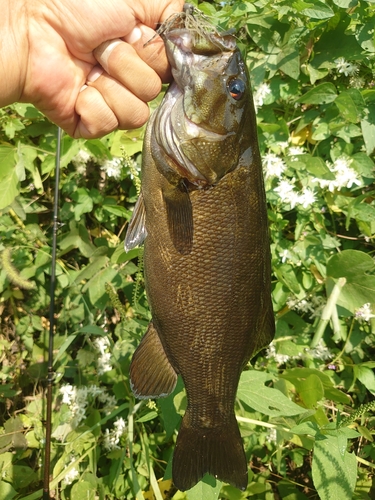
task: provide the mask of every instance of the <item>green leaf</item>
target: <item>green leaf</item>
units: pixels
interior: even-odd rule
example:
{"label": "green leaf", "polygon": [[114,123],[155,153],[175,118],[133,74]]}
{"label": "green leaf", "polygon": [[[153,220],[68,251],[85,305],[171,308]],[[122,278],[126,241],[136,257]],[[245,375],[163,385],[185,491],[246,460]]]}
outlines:
{"label": "green leaf", "polygon": [[374,372],[371,368],[364,366],[361,364],[357,365],[354,365],[353,370],[354,370],[354,374],[361,382],[366,388],[369,391],[373,394],[375,394],[375,376]]}
{"label": "green leaf", "polygon": [[362,176],[373,180],[375,176],[375,167],[374,163],[370,157],[367,154],[359,152],[351,156],[352,162],[351,166]]}
{"label": "green leaf", "polygon": [[353,123],[359,122],[365,106],[365,103],[361,94],[358,90],[354,89],[350,89],[345,91],[338,95],[334,102],[339,109],[342,116],[347,120]]}
{"label": "green leaf", "polygon": [[296,2],[297,5],[302,4],[304,5],[301,11],[304,15],[310,18],[317,19],[328,19],[334,16],[334,13],[330,7],[322,2],[316,0],[312,3],[308,3],[300,1]]}
{"label": "green leaf", "polygon": [[104,329],[96,325],[92,324],[93,325],[87,325],[79,330],[82,333],[88,333],[94,335],[102,336],[106,336],[107,334]]}
{"label": "green leaf", "polygon": [[19,185],[19,178],[16,169],[13,167],[12,171],[7,175],[1,179],[0,184],[0,210],[10,205],[19,193],[20,186]]}
{"label": "green leaf", "polygon": [[366,148],[366,152],[369,156],[374,152],[375,148],[375,103],[368,104],[368,113],[366,117],[361,121],[361,127],[364,140]]}
{"label": "green leaf", "polygon": [[298,388],[298,392],[302,400],[307,408],[314,408],[318,401],[322,400],[324,396],[324,388],[322,383],[320,379],[317,375],[311,373],[304,381],[300,383]]}
{"label": "green leaf", "polygon": [[151,411],[137,419],[134,421],[141,423],[147,422],[151,420],[153,420],[158,417],[158,413],[155,411]]}
{"label": "green leaf", "polygon": [[290,433],[291,432],[298,435],[306,435],[315,436],[319,431],[319,427],[315,422],[311,421],[307,421],[300,424],[290,429]]}
{"label": "green leaf", "polygon": [[287,75],[296,80],[298,79],[300,71],[300,67],[299,50],[294,46],[288,46],[290,45],[284,47],[277,57],[277,63],[279,70],[280,70]]}
{"label": "green leaf", "polygon": [[327,82],[318,85],[308,91],[296,101],[306,104],[321,104],[333,102],[337,98],[337,94],[336,87],[331,83]]}
{"label": "green leaf", "polygon": [[80,281],[90,279],[102,269],[105,268],[108,262],[108,257],[104,256],[99,256],[93,260],[90,264],[85,267],[82,267],[82,269],[76,276],[74,282],[77,283],[82,282]]}
{"label": "green leaf", "polygon": [[198,482],[194,487],[187,491],[186,496],[187,500],[217,500],[222,486],[222,483],[213,477],[206,474],[201,481]]}
{"label": "green leaf", "polygon": [[101,270],[92,278],[86,284],[83,289],[84,292],[88,291],[91,303],[98,308],[103,308],[108,300],[108,295],[105,290],[105,283],[112,283],[116,286],[120,286],[121,282],[121,278],[118,273],[118,270],[113,268],[106,268]]}
{"label": "green leaf", "polygon": [[115,205],[103,205],[102,208],[106,211],[117,216],[130,220],[132,213],[132,212],[124,207]]}
{"label": "green leaf", "polygon": [[14,170],[15,162],[15,154],[16,148],[13,146],[2,145],[0,148],[0,179],[7,177],[10,172]]}
{"label": "green leaf", "polygon": [[298,155],[298,162],[302,162],[306,167],[307,171],[316,177],[322,179],[333,180],[335,177],[326,164],[322,158],[318,157],[314,157],[310,155]]}
{"label": "green leaf", "polygon": [[283,283],[298,297],[299,293],[301,292],[301,288],[292,266],[288,264],[283,264],[274,270],[279,280]]}
{"label": "green leaf", "polygon": [[347,61],[356,60],[361,57],[362,49],[358,43],[354,35],[347,33],[348,17],[345,17],[337,26],[335,29],[325,31],[314,46],[314,57],[311,63],[316,69],[326,67],[330,68],[335,67],[334,61],[340,57],[344,57]]}
{"label": "green leaf", "polygon": [[356,32],[356,38],[362,48],[368,52],[373,53],[375,52],[375,48],[374,27],[374,20],[365,24],[360,27]]}
{"label": "green leaf", "polygon": [[5,481],[1,480],[0,483],[0,498],[3,500],[11,500],[17,495],[18,495],[17,491],[13,488],[11,484]]}
{"label": "green leaf", "polygon": [[87,481],[80,481],[74,483],[71,490],[70,497],[76,500],[95,500],[96,496],[96,487]]}
{"label": "green leaf", "polygon": [[345,308],[355,314],[355,310],[367,303],[375,303],[375,277],[373,274],[375,271],[375,262],[370,256],[363,252],[356,250],[345,250],[340,253],[333,256],[327,261],[327,275],[336,280],[341,277],[345,277],[347,281],[344,286],[338,299],[337,304]]}
{"label": "green leaf", "polygon": [[133,130],[125,131],[118,131],[114,133],[112,145],[110,151],[112,155],[122,157],[124,152],[129,156],[132,156],[142,151],[143,145],[143,141],[145,128],[143,126],[142,128]]}
{"label": "green leaf", "polygon": [[355,454],[346,452],[342,455],[338,439],[336,436],[321,436],[321,439],[316,439],[314,447],[312,469],[313,482],[321,500],[346,499],[352,499],[357,477],[357,466]]}
{"label": "green leaf", "polygon": [[358,0],[333,0],[333,3],[339,7],[346,9],[350,7],[353,7],[357,5]]}
{"label": "green leaf", "polygon": [[307,410],[297,405],[286,397],[283,393],[276,389],[264,386],[264,382],[269,380],[270,376],[266,373],[250,370],[242,373],[237,393],[237,397],[253,409],[260,412],[265,415],[274,416],[288,416],[299,415]]}

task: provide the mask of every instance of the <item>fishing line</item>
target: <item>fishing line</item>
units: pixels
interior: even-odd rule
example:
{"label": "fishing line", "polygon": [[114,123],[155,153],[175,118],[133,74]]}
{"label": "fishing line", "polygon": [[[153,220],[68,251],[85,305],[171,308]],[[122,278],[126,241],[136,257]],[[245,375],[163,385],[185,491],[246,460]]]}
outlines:
{"label": "fishing line", "polygon": [[51,440],[52,416],[52,392],[54,376],[53,369],[53,347],[55,323],[54,315],[55,303],[56,258],[58,221],[59,187],[61,144],[62,130],[58,126],[57,135],[57,141],[55,167],[55,184],[54,197],[53,220],[52,251],[51,274],[50,288],[49,329],[48,363],[47,386],[46,421],[45,451],[44,468],[43,496],[43,500],[50,500],[50,474]]}

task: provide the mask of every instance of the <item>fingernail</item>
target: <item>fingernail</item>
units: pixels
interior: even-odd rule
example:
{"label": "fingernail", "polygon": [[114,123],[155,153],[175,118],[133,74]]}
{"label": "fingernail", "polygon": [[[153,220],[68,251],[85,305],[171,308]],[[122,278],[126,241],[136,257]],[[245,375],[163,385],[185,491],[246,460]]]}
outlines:
{"label": "fingernail", "polygon": [[86,79],[87,82],[91,82],[92,83],[96,81],[102,74],[103,72],[103,68],[99,66],[94,66],[92,70],[90,72]]}
{"label": "fingernail", "polygon": [[133,44],[140,40],[142,36],[142,32],[140,28],[137,25],[124,39],[127,43],[132,44]]}
{"label": "fingernail", "polygon": [[80,89],[80,93],[81,92],[87,88],[88,87],[85,83]]}
{"label": "fingernail", "polygon": [[98,47],[94,50],[94,55],[99,63],[104,68],[107,73],[109,73],[108,62],[109,57],[115,47],[120,44],[124,42],[123,41],[119,39],[115,39],[103,43]]}

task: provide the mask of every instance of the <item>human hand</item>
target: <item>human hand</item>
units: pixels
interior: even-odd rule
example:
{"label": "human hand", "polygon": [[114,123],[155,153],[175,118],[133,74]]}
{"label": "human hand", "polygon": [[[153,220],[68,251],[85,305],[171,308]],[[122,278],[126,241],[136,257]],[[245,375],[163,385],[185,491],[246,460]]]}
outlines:
{"label": "human hand", "polygon": [[[117,128],[125,129],[139,127],[147,121],[149,114],[147,103],[159,94],[162,82],[170,81],[169,66],[161,37],[157,37],[144,47],[145,43],[154,36],[157,24],[182,9],[184,0],[79,0],[4,0],[0,0],[0,7],[5,3],[18,14],[13,22],[10,14],[10,20],[16,45],[16,52],[20,74],[15,78],[16,90],[12,89],[12,99],[24,102],[31,102],[49,118],[74,137],[95,138],[106,134]],[[111,43],[103,53],[101,44],[114,39],[122,39],[117,43]],[[22,42],[22,30],[27,29],[27,45]],[[95,54],[103,65],[99,67]],[[22,4],[23,8],[17,9],[16,4]],[[18,19],[21,11],[24,20]],[[7,69],[2,57],[2,66]],[[8,78],[8,87],[13,83]]]}

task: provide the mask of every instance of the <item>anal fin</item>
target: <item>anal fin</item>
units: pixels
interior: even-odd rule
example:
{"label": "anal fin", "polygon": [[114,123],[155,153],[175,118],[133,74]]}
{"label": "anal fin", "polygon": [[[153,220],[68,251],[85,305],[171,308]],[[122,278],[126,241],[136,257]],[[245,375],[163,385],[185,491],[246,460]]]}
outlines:
{"label": "anal fin", "polygon": [[132,391],[137,398],[142,399],[164,397],[171,393],[174,389],[177,381],[177,375],[169,361],[165,352],[154,324],[151,322],[146,333],[140,343],[133,356],[130,368],[130,382]]}
{"label": "anal fin", "polygon": [[142,193],[141,193],[136,203],[127,231],[124,244],[125,250],[128,251],[142,244],[147,235],[145,224],[146,217],[145,208],[143,197]]}

